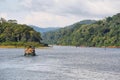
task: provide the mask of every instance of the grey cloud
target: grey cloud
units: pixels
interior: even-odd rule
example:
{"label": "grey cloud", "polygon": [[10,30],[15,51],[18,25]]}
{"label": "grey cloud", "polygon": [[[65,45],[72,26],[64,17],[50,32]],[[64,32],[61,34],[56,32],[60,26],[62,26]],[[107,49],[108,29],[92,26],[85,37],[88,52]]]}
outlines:
{"label": "grey cloud", "polygon": [[[23,9],[27,10],[36,11],[42,11],[40,10],[44,11],[48,10],[53,4],[54,1],[52,0],[44,1],[46,0],[32,0],[31,3],[30,7],[29,8],[29,3],[27,7],[26,5],[28,4],[25,5],[22,4],[21,7],[25,7]],[[21,1],[24,3],[24,0]]]}
{"label": "grey cloud", "polygon": [[[113,13],[108,13],[104,12],[100,11],[102,12],[96,14],[96,11],[95,11],[93,6],[92,11],[90,7],[91,5],[88,3],[102,3],[107,2],[111,3],[114,8],[117,9],[118,9],[119,5],[120,5],[120,1],[118,0],[114,0],[117,2],[115,2],[112,0],[76,0],[72,1],[75,3],[70,3],[69,4],[70,0],[59,0],[59,1],[57,4],[55,0],[46,0],[48,1],[42,0],[32,0],[32,3],[31,7],[26,7],[25,5],[21,5],[21,8],[26,11],[33,11],[34,13],[34,11],[38,12],[36,11],[41,12],[39,11],[43,12],[46,12],[54,14],[66,16],[67,15],[83,16],[83,17],[85,16],[92,17],[96,16],[94,17],[104,17],[104,16],[112,14]],[[104,8],[105,4],[104,6],[99,6],[101,7],[97,9]],[[120,10],[120,9],[118,10],[119,12]]]}
{"label": "grey cloud", "polygon": [[64,0],[63,2],[62,1],[60,5],[60,3],[55,3],[55,1],[54,0],[50,0],[46,2],[45,0],[35,0],[37,1],[32,1],[32,6],[31,7],[27,7],[25,6],[23,7],[29,11],[44,11],[55,14],[64,15],[77,15],[84,14],[87,12],[84,10],[86,6],[85,6],[81,4],[71,4],[67,5],[65,4],[61,4],[64,3]]}

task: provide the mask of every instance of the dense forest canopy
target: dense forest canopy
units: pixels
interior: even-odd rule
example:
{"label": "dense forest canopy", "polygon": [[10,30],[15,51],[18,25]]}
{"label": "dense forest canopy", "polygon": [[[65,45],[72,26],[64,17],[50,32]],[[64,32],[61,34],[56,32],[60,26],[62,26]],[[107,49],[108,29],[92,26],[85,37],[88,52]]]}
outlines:
{"label": "dense forest canopy", "polygon": [[71,26],[73,27],[66,27],[53,32],[48,32],[43,35],[43,38],[44,42],[51,44],[66,45],[88,46],[94,46],[98,47],[105,46],[120,46],[120,13],[117,14],[111,17],[108,17],[102,20],[100,20],[90,24],[84,24],[76,23]]}
{"label": "dense forest canopy", "polygon": [[37,32],[32,28],[26,25],[17,24],[17,21],[15,20],[8,20],[8,21],[3,18],[1,18],[0,21],[0,44],[4,44],[2,43],[7,44],[12,44],[14,42],[15,43],[19,43],[34,42],[41,43],[41,34],[38,32]]}

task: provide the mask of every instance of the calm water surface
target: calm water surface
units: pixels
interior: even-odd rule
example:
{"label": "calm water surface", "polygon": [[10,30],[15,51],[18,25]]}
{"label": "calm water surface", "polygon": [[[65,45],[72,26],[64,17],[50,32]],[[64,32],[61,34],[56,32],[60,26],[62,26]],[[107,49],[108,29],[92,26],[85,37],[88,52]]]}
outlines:
{"label": "calm water surface", "polygon": [[0,49],[0,80],[120,80],[120,49],[114,48],[115,49],[105,48],[107,49],[101,48],[89,48],[71,47],[59,46],[55,46],[51,48],[40,49],[36,49],[36,52],[37,56],[33,57],[25,57],[23,56],[24,52],[24,49]]}

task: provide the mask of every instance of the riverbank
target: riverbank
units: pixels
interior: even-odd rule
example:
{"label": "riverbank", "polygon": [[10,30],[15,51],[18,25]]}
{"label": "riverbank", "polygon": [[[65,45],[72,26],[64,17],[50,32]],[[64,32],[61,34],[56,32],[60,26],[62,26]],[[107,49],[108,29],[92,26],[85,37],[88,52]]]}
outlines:
{"label": "riverbank", "polygon": [[17,48],[14,46],[6,46],[2,45],[1,47],[0,45],[0,48]]}
{"label": "riverbank", "polygon": [[120,46],[102,46],[102,48],[120,48]]}
{"label": "riverbank", "polygon": [[[26,48],[27,46],[28,45],[23,46],[19,46],[9,45],[0,45],[0,48]],[[120,48],[120,46],[100,46],[102,47],[97,47],[100,48]],[[52,46],[40,45],[39,46],[37,45],[38,46],[32,45],[35,46],[37,48],[43,48],[54,47]],[[86,46],[76,46],[79,47],[88,47]]]}
{"label": "riverbank", "polygon": [[0,43],[0,48],[24,48],[28,46],[42,47],[48,47],[48,44],[41,43],[35,42],[3,42],[5,43]]}
{"label": "riverbank", "polygon": [[[14,46],[10,45],[4,46],[5,45],[0,45],[0,48],[26,48],[26,46]],[[34,46],[37,48],[46,48],[50,46],[48,46]]]}

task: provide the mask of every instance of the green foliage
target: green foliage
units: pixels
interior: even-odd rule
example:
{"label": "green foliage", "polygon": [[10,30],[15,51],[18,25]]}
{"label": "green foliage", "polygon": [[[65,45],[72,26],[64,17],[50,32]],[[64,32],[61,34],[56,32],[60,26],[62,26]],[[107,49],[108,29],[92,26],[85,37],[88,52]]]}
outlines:
{"label": "green foliage", "polygon": [[24,43],[28,43],[28,42],[32,43],[32,41],[35,45],[37,43],[38,46],[38,43],[41,44],[41,34],[38,32],[37,32],[32,28],[26,25],[16,24],[18,23],[13,23],[3,22],[5,23],[0,23],[0,44],[3,45],[24,45]]}
{"label": "green foliage", "polygon": [[41,44],[38,42],[2,42],[4,43],[0,43],[1,46],[13,46],[17,48],[18,47],[23,47],[32,46],[30,45],[37,47],[42,47],[47,46],[49,45]]}
{"label": "green foliage", "polygon": [[94,23],[90,24],[81,24],[77,23],[72,27],[67,27],[60,29],[57,31],[45,33],[43,37],[45,42],[49,42],[51,44],[67,45],[71,45],[86,46],[95,46],[99,47],[104,46],[120,46],[120,13],[111,17],[109,17],[103,20],[100,20]]}

